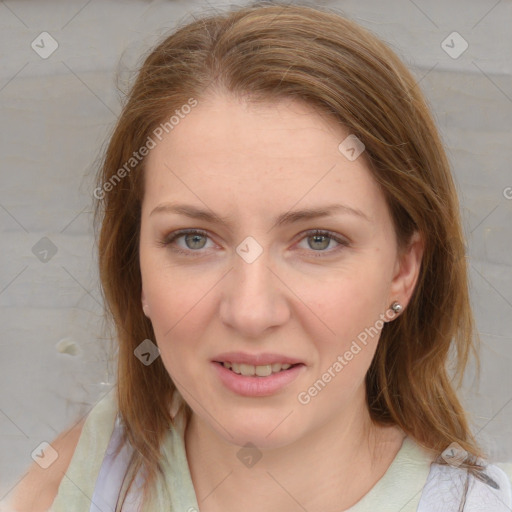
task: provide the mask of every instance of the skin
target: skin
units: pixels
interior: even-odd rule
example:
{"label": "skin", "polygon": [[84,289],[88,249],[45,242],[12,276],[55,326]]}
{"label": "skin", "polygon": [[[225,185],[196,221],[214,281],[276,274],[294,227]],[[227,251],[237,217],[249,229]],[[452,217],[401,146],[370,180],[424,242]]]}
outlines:
{"label": "skin", "polygon": [[85,418],[69,429],[63,432],[49,444],[58,452],[58,457],[55,462],[45,469],[41,468],[37,463],[32,463],[27,472],[13,491],[11,501],[7,504],[12,508],[8,509],[18,512],[43,512],[48,510],[53,502],[57,494],[59,486],[68,468],[81,434],[86,418]]}
{"label": "skin", "polygon": [[[406,251],[398,251],[393,224],[383,195],[369,171],[364,154],[351,162],[337,148],[349,133],[332,120],[294,99],[258,104],[219,93],[202,100],[148,155],[145,172],[145,192],[141,216],[140,261],[143,285],[142,300],[145,313],[151,320],[164,365],[194,413],[185,434],[188,461],[201,512],[242,510],[339,511],[356,503],[383,475],[402,444],[404,434],[398,428],[373,426],[366,406],[364,379],[378,343],[380,332],[305,406],[298,402],[298,393],[306,391],[346,351],[359,333],[372,326],[396,299],[406,308],[417,279],[423,249],[420,237],[415,235]],[[224,351],[271,352],[297,357],[306,364],[297,378],[283,389],[269,397],[242,397],[222,385],[210,360]],[[343,212],[272,228],[274,217],[290,210],[321,207],[335,202],[362,211],[369,219]],[[152,212],[157,206],[170,202],[179,202],[210,210],[221,216],[231,216],[231,227],[166,212]],[[253,263],[247,263],[235,250],[248,235],[254,238],[264,251]],[[248,441],[254,444],[263,456],[252,468],[245,467],[235,455]],[[167,247],[159,243],[174,231],[188,227],[207,231],[207,238],[180,238]],[[325,242],[305,233],[309,229],[328,230],[348,242],[347,247],[327,238]],[[178,254],[172,247],[184,249],[190,256]]]}

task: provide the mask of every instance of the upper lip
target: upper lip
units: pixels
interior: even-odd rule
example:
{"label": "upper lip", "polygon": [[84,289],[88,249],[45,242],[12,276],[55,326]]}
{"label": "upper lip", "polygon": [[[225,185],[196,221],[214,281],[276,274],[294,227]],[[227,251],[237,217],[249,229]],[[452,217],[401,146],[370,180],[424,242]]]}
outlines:
{"label": "upper lip", "polygon": [[225,352],[214,357],[212,361],[219,362],[228,362],[240,364],[245,364],[257,366],[267,365],[276,363],[289,364],[291,365],[301,363],[303,362],[296,358],[284,355],[269,353],[251,354],[240,352]]}

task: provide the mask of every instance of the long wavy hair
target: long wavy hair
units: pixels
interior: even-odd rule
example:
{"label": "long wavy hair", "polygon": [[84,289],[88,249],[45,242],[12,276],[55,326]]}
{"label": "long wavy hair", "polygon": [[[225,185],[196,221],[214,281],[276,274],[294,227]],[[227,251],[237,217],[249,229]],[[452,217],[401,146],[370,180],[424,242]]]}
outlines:
{"label": "long wavy hair", "polygon": [[[424,252],[417,284],[406,310],[393,321],[384,325],[374,358],[366,375],[367,405],[374,423],[397,425],[420,444],[439,455],[453,442],[471,454],[463,464],[472,471],[481,468],[476,459],[483,455],[469,428],[467,417],[456,393],[471,355],[475,356],[478,370],[478,339],[470,305],[467,268],[457,194],[443,145],[420,87],[396,54],[384,43],[361,26],[330,9],[300,5],[259,3],[212,15],[204,15],[180,26],[149,52],[139,70],[107,146],[97,178],[95,221],[98,229],[99,266],[107,316],[112,320],[118,344],[117,399],[127,438],[135,449],[125,492],[139,468],[145,471],[144,499],[149,498],[151,487],[161,472],[161,444],[173,420],[170,407],[178,392],[159,357],[147,367],[134,356],[134,349],[145,339],[154,339],[153,328],[141,309],[141,277],[138,248],[145,159],[129,161],[160,125],[192,98],[199,102],[215,90],[266,102],[292,97],[301,100],[330,115],[364,143],[370,169],[389,206],[400,247],[405,247],[416,229],[424,239]],[[192,410],[182,399],[179,408],[188,420]]]}

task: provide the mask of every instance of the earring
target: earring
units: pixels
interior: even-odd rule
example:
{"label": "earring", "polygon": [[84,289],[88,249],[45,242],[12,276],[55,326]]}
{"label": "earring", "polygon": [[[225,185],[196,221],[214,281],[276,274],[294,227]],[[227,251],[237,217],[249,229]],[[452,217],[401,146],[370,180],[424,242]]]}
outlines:
{"label": "earring", "polygon": [[402,305],[399,302],[395,301],[391,306],[391,308],[394,312],[395,314],[399,314],[403,309]]}

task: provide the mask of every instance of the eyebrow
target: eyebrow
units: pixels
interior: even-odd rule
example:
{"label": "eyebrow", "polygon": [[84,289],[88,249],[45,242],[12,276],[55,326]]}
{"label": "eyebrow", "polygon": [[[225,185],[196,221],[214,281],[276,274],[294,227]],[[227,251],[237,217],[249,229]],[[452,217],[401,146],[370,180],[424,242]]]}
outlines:
{"label": "eyebrow", "polygon": [[[371,222],[370,218],[363,211],[338,203],[337,203],[318,208],[310,208],[286,212],[275,218],[272,229],[279,226],[288,225],[296,222],[330,216],[335,213],[350,214]],[[191,205],[175,203],[163,203],[154,208],[151,212],[150,216],[157,213],[173,213],[183,215],[192,218],[231,227],[234,219],[232,216],[220,216],[210,211],[195,207]]]}

